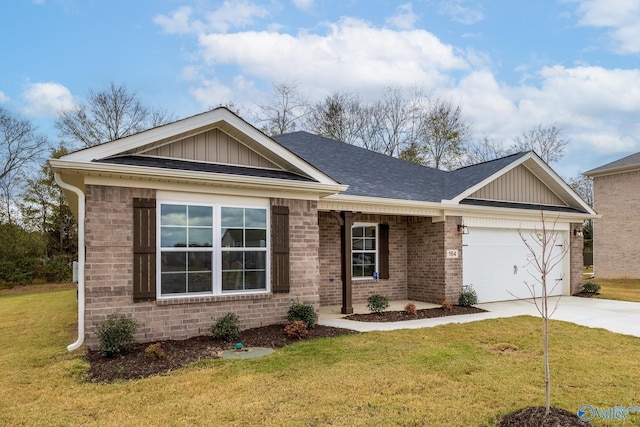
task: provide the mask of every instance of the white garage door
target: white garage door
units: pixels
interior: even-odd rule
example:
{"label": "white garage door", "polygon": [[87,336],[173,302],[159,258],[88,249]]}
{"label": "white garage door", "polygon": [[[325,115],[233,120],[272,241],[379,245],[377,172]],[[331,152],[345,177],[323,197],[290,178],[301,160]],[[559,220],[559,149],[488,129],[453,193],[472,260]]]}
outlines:
{"label": "white garage door", "polygon": [[[511,300],[522,298],[531,298],[531,292],[524,283],[535,284],[536,296],[541,296],[541,287],[532,275],[539,277],[534,267],[528,263],[532,258],[531,254],[524,244],[517,230],[509,229],[481,228],[470,228],[468,234],[463,235],[463,285],[471,284],[477,293],[479,302],[489,302]],[[569,277],[568,270],[568,252],[562,262],[552,271],[547,280],[548,295],[562,295]],[[558,246],[554,247],[554,255],[563,251],[562,245],[568,244],[567,231],[561,231],[557,242]],[[523,235],[528,239],[533,232],[523,231]]]}

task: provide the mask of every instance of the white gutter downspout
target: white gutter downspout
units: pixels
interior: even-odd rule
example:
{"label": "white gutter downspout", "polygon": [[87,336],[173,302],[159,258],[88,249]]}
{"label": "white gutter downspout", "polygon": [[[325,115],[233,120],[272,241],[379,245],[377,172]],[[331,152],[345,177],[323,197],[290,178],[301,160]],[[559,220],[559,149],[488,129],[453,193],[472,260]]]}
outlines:
{"label": "white gutter downspout", "polygon": [[85,333],[85,321],[84,317],[85,307],[85,237],[84,233],[85,219],[85,195],[81,189],[63,181],[59,173],[55,172],[54,178],[57,184],[64,189],[74,192],[78,198],[78,215],[77,219],[78,225],[78,297],[78,339],[74,342],[66,347],[69,352],[76,350],[83,344]]}

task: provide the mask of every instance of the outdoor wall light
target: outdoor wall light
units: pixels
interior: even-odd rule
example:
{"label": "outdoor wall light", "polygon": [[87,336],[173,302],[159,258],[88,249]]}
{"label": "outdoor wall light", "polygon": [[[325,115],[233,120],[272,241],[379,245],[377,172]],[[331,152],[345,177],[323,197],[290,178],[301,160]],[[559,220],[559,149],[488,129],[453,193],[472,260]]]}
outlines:
{"label": "outdoor wall light", "polygon": [[583,237],[583,232],[582,227],[577,227],[579,228],[575,228],[573,231],[574,236],[579,237]]}
{"label": "outdoor wall light", "polygon": [[457,228],[458,233],[463,234],[469,234],[469,232],[468,227],[463,224],[459,224],[458,223]]}

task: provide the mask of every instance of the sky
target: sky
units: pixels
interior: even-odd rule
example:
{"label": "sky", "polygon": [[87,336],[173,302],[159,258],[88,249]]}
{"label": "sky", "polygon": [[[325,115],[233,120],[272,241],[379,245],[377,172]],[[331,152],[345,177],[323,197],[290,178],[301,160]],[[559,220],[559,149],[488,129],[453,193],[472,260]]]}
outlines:
{"label": "sky", "polygon": [[11,0],[0,5],[0,106],[33,122],[52,142],[60,139],[53,125],[59,111],[85,102],[90,90],[105,90],[111,82],[124,85],[148,106],[162,108],[180,119],[231,101],[250,122],[257,106],[269,103],[274,82],[292,82],[313,103],[338,90],[358,93],[363,100],[380,97],[385,87],[419,87],[433,96],[459,103],[476,139],[487,136],[507,146],[523,132],[535,126],[555,124],[562,129],[561,136],[569,141],[564,158],[552,167],[565,179],[640,150],[640,0],[410,0],[234,0]]}

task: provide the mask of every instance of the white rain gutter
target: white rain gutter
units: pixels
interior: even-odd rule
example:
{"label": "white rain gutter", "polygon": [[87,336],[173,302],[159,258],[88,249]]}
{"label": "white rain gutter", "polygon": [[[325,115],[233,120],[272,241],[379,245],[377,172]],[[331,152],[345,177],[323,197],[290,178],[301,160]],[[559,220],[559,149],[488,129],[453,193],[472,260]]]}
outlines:
{"label": "white rain gutter", "polygon": [[76,350],[83,344],[85,333],[85,318],[84,314],[85,310],[85,237],[84,233],[85,219],[85,195],[81,189],[63,181],[59,173],[56,172],[54,176],[56,182],[59,186],[76,194],[78,198],[78,214],[77,218],[78,226],[78,294],[78,339],[74,342],[66,347],[69,352]]}

